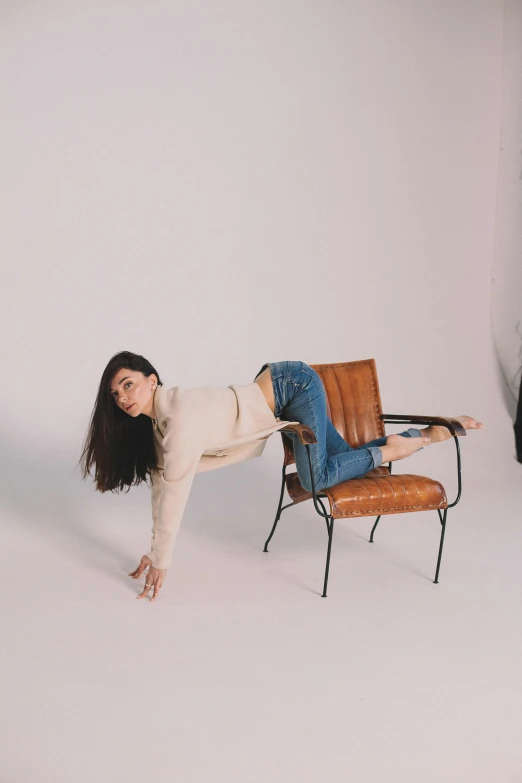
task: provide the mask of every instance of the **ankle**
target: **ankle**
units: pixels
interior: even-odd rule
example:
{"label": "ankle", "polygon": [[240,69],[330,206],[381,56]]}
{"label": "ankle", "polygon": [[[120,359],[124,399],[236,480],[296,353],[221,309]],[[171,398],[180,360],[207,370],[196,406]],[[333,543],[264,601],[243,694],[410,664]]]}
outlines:
{"label": "ankle", "polygon": [[396,459],[396,447],[388,445],[384,445],[379,447],[382,453],[382,463],[390,462]]}

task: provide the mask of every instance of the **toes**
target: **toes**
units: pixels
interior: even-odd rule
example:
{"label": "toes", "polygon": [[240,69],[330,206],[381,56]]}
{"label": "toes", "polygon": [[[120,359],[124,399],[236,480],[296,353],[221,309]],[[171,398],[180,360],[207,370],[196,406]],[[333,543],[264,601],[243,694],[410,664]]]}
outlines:
{"label": "toes", "polygon": [[471,429],[480,429],[484,428],[484,424],[476,420],[472,417],[468,416],[461,416],[456,418],[462,425],[466,430]]}

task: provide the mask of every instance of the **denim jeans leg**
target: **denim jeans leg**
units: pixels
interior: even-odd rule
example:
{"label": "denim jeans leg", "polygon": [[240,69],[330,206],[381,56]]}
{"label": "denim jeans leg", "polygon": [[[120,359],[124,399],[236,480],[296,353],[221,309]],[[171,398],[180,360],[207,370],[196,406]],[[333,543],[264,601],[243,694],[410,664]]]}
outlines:
{"label": "denim jeans leg", "polygon": [[326,440],[328,455],[331,456],[336,454],[345,453],[354,450],[344,439],[336,429],[329,417],[327,420],[326,433]]}
{"label": "denim jeans leg", "polygon": [[[270,366],[275,402],[275,416],[284,420],[297,421],[310,427],[316,436],[318,442],[309,446],[315,487],[317,491],[332,486],[348,479],[360,477],[382,463],[382,453],[379,446],[386,444],[386,437],[380,438],[356,448],[351,447],[337,431],[327,415],[326,394],[320,376],[309,366],[302,362],[265,363],[257,375]],[[306,490],[311,491],[311,482],[307,448],[301,444],[293,433],[288,433],[293,445],[296,468],[301,484]],[[420,432],[413,428],[400,434],[407,436],[420,436]]]}
{"label": "denim jeans leg", "polygon": [[[378,447],[385,445],[387,440],[387,435],[362,445],[359,449],[367,449],[372,453],[374,461],[374,467],[379,467],[383,461],[383,457],[381,449]],[[415,428],[409,428],[408,430],[397,434],[406,437],[422,437],[420,431]]]}
{"label": "denim jeans leg", "polygon": [[[327,415],[326,394],[320,376],[309,366],[302,362],[282,362],[270,364],[276,407],[276,413],[282,420],[297,421],[310,427],[316,436],[317,443],[309,445],[312,470],[315,487],[318,491],[347,479],[363,475],[374,467],[375,456],[382,454],[378,448],[373,452],[353,449],[335,429]],[[297,472],[302,485],[307,491],[311,491],[311,478],[307,447],[301,444],[295,434],[288,434],[292,441]]]}
{"label": "denim jeans leg", "polygon": [[[364,448],[376,446],[378,447],[386,444],[387,436],[379,438],[362,445],[361,448]],[[413,428],[409,428],[409,429],[398,434],[405,437],[422,437],[420,430]]]}

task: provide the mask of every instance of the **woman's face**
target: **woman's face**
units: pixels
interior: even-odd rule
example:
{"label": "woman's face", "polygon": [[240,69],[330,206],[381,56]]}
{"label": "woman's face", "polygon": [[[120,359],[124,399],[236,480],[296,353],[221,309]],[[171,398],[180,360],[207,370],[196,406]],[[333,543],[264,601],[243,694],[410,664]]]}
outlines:
{"label": "woman's face", "polygon": [[143,373],[123,368],[113,377],[111,385],[111,395],[116,405],[129,415],[135,417],[143,413],[150,416],[153,415],[153,404],[154,388],[157,384],[157,378],[153,374],[147,377]]}

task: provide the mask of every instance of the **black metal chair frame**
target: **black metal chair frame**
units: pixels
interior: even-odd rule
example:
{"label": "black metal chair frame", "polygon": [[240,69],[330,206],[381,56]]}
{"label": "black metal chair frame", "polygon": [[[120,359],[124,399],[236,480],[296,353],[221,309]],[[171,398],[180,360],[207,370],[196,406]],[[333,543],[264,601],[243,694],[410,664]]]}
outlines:
{"label": "black metal chair frame", "polygon": [[[458,487],[456,499],[442,510],[436,509],[442,526],[434,584],[438,584],[438,580],[446,527],[448,509],[456,506],[460,499],[462,490],[461,461],[460,449],[457,432],[459,436],[466,435],[465,431],[458,422],[440,417],[424,416],[412,416],[383,414],[379,417],[384,423],[405,424],[438,425],[446,427],[450,432],[455,442],[457,461]],[[325,519],[328,537],[328,545],[322,597],[327,597],[327,588],[333,535],[334,519],[331,513],[327,512],[322,501],[327,497],[324,493],[316,492],[310,454],[310,445],[317,442],[311,430],[308,442],[302,444],[306,447],[310,471],[313,503],[316,512]],[[275,520],[269,536],[265,543],[263,552],[268,552],[268,545],[274,533],[282,513],[285,509],[299,504],[293,502],[282,506],[286,481],[286,463],[282,470],[282,481],[280,497]],[[373,536],[381,516],[379,514],[372,529],[369,542],[374,543]],[[290,426],[279,430],[285,438],[284,432],[293,432],[294,427]],[[390,474],[392,464],[388,463]]]}

